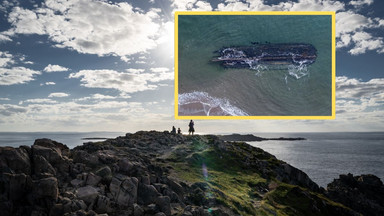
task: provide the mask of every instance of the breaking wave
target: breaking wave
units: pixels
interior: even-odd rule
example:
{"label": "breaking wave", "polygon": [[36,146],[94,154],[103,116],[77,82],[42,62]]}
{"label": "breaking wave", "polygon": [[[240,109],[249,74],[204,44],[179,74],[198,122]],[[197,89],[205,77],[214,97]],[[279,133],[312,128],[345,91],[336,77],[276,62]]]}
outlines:
{"label": "breaking wave", "polygon": [[295,62],[298,64],[282,65],[275,65],[257,64],[257,62],[247,62],[249,65],[251,70],[255,70],[256,72],[255,76],[261,76],[265,71],[276,70],[280,70],[287,71],[287,74],[297,79],[299,79],[303,77],[308,75],[309,77],[309,72],[308,65],[305,61],[299,62]]}
{"label": "breaking wave", "polygon": [[206,92],[202,92],[194,91],[194,92],[179,94],[178,97],[178,109],[179,115],[190,116],[248,116],[248,114],[239,108],[232,105],[230,103],[227,99],[220,98],[216,98],[211,96]]}

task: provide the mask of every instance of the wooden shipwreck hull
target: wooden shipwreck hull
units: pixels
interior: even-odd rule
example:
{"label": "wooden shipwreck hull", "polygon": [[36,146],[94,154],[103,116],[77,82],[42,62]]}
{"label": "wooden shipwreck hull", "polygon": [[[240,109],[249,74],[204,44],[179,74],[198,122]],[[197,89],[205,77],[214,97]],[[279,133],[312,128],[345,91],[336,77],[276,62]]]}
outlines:
{"label": "wooden shipwreck hull", "polygon": [[213,62],[220,62],[224,67],[229,68],[251,68],[261,64],[268,65],[301,65],[305,64],[308,65],[314,63],[317,57],[317,51],[314,46],[310,44],[296,43],[287,43],[283,44],[257,44],[250,46],[228,47],[215,51],[221,56],[217,56],[212,59]]}

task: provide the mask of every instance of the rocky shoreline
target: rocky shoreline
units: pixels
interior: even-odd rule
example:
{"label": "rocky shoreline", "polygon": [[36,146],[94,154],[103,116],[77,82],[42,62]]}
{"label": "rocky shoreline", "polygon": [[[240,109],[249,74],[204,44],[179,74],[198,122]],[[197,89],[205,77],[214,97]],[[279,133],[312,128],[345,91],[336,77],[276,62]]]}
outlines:
{"label": "rocky shoreline", "polygon": [[242,142],[227,142],[214,135],[196,136],[173,135],[168,132],[141,131],[101,142],[87,143],[70,150],[66,145],[47,139],[38,139],[32,146],[8,147],[0,147],[0,216],[13,215],[135,215],[181,215],[185,216],[216,215],[384,215],[384,185],[378,177],[371,175],[354,176],[350,174],[341,176],[328,185],[327,189],[321,188],[308,177],[305,173],[262,150]]}

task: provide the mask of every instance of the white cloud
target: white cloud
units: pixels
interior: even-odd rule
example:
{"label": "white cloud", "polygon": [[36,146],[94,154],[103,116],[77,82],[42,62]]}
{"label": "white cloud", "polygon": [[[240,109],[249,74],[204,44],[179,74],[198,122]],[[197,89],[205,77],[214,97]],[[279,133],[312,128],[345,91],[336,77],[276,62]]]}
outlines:
{"label": "white cloud", "polygon": [[118,97],[108,95],[98,94],[92,94],[92,95],[88,97],[84,97],[82,98],[76,99],[76,101],[80,101],[93,100],[110,100],[115,99]]}
{"label": "white cloud", "polygon": [[168,68],[162,67],[158,67],[156,68],[150,68],[151,71],[156,73],[159,72],[167,72],[171,70]]}
{"label": "white cloud", "polygon": [[205,1],[189,0],[172,0],[172,4],[171,5],[174,9],[174,11],[184,11],[188,10],[199,11],[211,11],[212,9],[212,7],[209,2]]}
{"label": "white cloud", "polygon": [[47,65],[44,69],[45,72],[61,72],[68,71],[69,69],[65,67],[58,65],[52,65],[51,64]]}
{"label": "white cloud", "polygon": [[[365,53],[368,50],[375,50],[379,53],[384,53],[384,42],[382,37],[374,37],[370,34],[365,32],[356,32],[351,38],[353,39],[351,40],[355,42],[355,47],[354,47],[348,52],[352,54],[352,55],[356,55]],[[378,50],[377,50],[378,48],[382,48]]]}
{"label": "white cloud", "polygon": [[121,56],[120,59],[125,62],[129,63],[129,62],[131,59],[125,56]]}
{"label": "white cloud", "polygon": [[350,119],[354,119],[358,120],[359,118],[372,121],[379,120],[378,112],[384,114],[384,78],[372,79],[366,82],[356,79],[343,76],[336,78],[336,109],[340,115],[339,116]]}
{"label": "white cloud", "polygon": [[350,1],[349,4],[355,6],[355,7],[359,7],[365,5],[371,5],[373,2],[373,0],[352,0],[354,1]]}
{"label": "white cloud", "polygon": [[367,98],[371,98],[380,95],[384,92],[384,78],[382,78],[372,79],[366,82],[354,78],[350,78],[343,76],[336,78],[336,89],[337,97],[342,98],[356,99]]}
{"label": "white cloud", "polygon": [[54,93],[49,94],[48,98],[49,97],[68,97],[70,94],[65,93],[61,92],[58,92]]}
{"label": "white cloud", "polygon": [[56,83],[54,82],[46,82],[45,85],[56,85]]}
{"label": "white cloud", "polygon": [[8,52],[4,52],[0,51],[0,67],[4,67],[10,65],[10,64],[14,64],[15,61],[13,59],[13,55]]}
{"label": "white cloud", "polygon": [[24,113],[27,112],[27,109],[24,107],[16,105],[8,104],[0,104],[0,115],[7,116],[9,116],[20,113]]}
{"label": "white cloud", "polygon": [[42,73],[41,72],[33,70],[23,67],[14,67],[10,68],[0,68],[0,85],[8,85],[21,84],[34,80],[34,75],[38,75]]}
{"label": "white cloud", "polygon": [[52,103],[57,103],[57,101],[51,99],[41,98],[36,98],[34,99],[29,99],[25,100],[20,104],[27,103],[41,104]]}
{"label": "white cloud", "polygon": [[9,101],[11,99],[7,98],[0,98],[0,100]]}
{"label": "white cloud", "polygon": [[128,72],[135,73],[140,73],[145,71],[145,69],[136,69],[130,68],[125,70]]}
{"label": "white cloud", "polygon": [[100,56],[109,55],[125,56],[146,51],[151,49],[157,46],[155,40],[158,35],[158,30],[160,26],[157,22],[161,11],[158,9],[151,9],[147,12],[141,12],[133,8],[130,4],[125,2],[115,3],[93,0],[70,0],[64,1],[46,0],[44,6],[32,10],[15,7],[9,15],[8,20],[13,26],[9,31],[11,35],[18,34],[30,34],[49,35],[49,40],[54,43],[56,47],[67,48],[75,50],[80,53],[95,54]]}
{"label": "white cloud", "polygon": [[351,11],[346,11],[348,12],[340,12],[336,14],[336,37],[340,37],[344,34],[354,32],[357,30],[360,30],[366,27],[371,24],[372,24],[372,20],[362,15],[358,14],[355,13]]}
{"label": "white cloud", "polygon": [[12,40],[9,36],[5,35],[2,33],[0,33],[0,42],[3,42],[12,41]]}
{"label": "white cloud", "polygon": [[122,92],[127,93],[131,93],[143,91],[148,90],[153,90],[157,88],[157,85],[153,84],[153,83],[165,80],[169,80],[173,79],[173,72],[147,73],[138,73],[141,71],[136,71],[132,69],[125,72],[120,72],[112,70],[82,70],[76,73],[71,73],[69,78],[81,78],[81,85],[86,87],[93,88],[103,88],[116,89]]}

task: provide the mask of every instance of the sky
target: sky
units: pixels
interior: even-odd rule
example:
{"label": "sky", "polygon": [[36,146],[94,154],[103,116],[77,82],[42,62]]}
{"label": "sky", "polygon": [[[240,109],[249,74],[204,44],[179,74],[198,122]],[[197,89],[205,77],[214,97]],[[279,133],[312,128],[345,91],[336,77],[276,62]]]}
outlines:
{"label": "sky", "polygon": [[3,0],[0,6],[0,131],[30,132],[41,131],[77,131],[81,132],[102,131],[134,132],[138,130],[170,130],[173,125],[187,131],[188,120],[174,120],[174,12],[190,10],[211,11],[336,11],[336,120],[195,120],[195,128],[198,133],[299,132],[376,131],[383,131],[384,127],[384,0],[355,0],[351,1],[331,0],[302,0],[290,1],[264,0],[229,0],[209,1],[187,0],[159,0],[113,1],[91,0],[48,0],[44,1],[30,0],[23,1]]}

